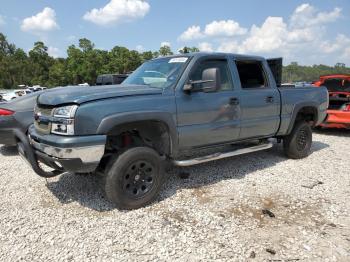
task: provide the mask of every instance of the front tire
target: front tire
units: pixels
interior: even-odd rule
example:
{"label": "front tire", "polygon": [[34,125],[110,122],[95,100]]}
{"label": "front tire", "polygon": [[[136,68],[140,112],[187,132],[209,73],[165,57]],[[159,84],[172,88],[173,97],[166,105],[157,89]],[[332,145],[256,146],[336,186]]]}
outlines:
{"label": "front tire", "polygon": [[290,158],[295,159],[299,159],[307,157],[310,153],[310,151],[312,143],[312,130],[310,126],[307,122],[303,121],[300,121],[295,124],[291,133],[283,139],[284,153]]}
{"label": "front tire", "polygon": [[116,157],[118,158],[111,159],[110,167],[107,169],[105,187],[106,194],[109,200],[115,204],[118,209],[124,209],[128,210],[135,209],[146,206],[154,200],[158,193],[164,181],[164,165],[163,161],[157,152],[153,149],[146,147],[136,147],[127,150]]}

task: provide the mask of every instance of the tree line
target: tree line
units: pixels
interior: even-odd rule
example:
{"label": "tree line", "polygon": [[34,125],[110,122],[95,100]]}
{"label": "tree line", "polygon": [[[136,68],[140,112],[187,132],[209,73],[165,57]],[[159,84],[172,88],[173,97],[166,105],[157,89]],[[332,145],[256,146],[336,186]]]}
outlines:
{"label": "tree line", "polygon": [[[67,58],[54,58],[49,55],[47,46],[41,41],[35,43],[32,49],[27,53],[22,49],[16,47],[13,43],[9,43],[5,35],[0,32],[0,89],[7,89],[16,88],[20,85],[24,84],[29,86],[38,85],[49,87],[59,86],[74,85],[86,82],[90,84],[94,84],[99,74],[116,73],[127,73],[134,70],[145,61],[161,56],[171,55],[174,53],[169,46],[163,46],[157,51],[153,52],[151,51],[139,52],[135,50],[130,50],[126,47],[116,46],[109,51],[97,49],[91,41],[85,38],[79,40],[78,46],[72,45],[67,48]],[[283,82],[306,81],[318,80],[319,75],[334,73],[343,73],[350,74],[350,68],[345,67],[345,65],[340,63],[333,67],[323,65],[305,66],[301,66],[296,63],[293,63],[283,68]],[[183,53],[197,52],[200,50],[195,47],[185,47],[178,52]]]}

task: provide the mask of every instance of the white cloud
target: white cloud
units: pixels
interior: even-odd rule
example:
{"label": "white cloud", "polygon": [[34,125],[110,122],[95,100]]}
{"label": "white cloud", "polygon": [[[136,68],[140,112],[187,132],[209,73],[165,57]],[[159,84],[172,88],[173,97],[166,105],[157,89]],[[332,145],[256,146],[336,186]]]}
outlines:
{"label": "white cloud", "polygon": [[131,21],[139,18],[143,18],[149,11],[150,7],[149,3],[143,0],[111,0],[108,4],[103,7],[99,9],[95,8],[86,13],[83,17],[85,20],[89,21],[98,25],[105,25],[118,24],[118,23]]}
{"label": "white cloud", "polygon": [[178,37],[178,40],[183,42],[190,41],[197,39],[213,37],[217,36],[228,37],[237,36],[246,34],[248,30],[246,28],[242,28],[239,24],[233,20],[222,20],[218,21],[214,21],[206,25],[203,33],[200,26],[195,25],[191,26],[184,32]]}
{"label": "white cloud", "polygon": [[0,16],[0,26],[2,26],[6,24],[5,17],[1,15]]}
{"label": "white cloud", "polygon": [[137,45],[136,47],[136,51],[140,52],[140,53],[145,51],[145,48],[141,45]]}
{"label": "white cloud", "polygon": [[[336,38],[331,36],[328,31],[330,24],[342,17],[342,13],[340,8],[336,7],[328,11],[320,10],[309,4],[303,4],[295,8],[288,20],[281,17],[267,17],[263,23],[254,25],[248,30],[244,30],[238,23],[232,20],[227,20],[215,21],[207,25],[203,31],[198,26],[186,31],[185,37],[180,37],[179,40],[184,40],[188,41],[196,39],[198,40],[197,46],[205,50],[207,46],[214,50],[225,52],[256,54],[266,56],[283,56],[287,62],[296,61],[308,64],[320,63],[331,64],[350,61],[350,36],[342,34],[338,34]],[[190,37],[194,35],[198,37]]]}
{"label": "white cloud", "polygon": [[326,41],[322,43],[321,42],[320,49],[321,51],[327,53],[332,53],[345,50],[345,54],[346,52],[346,48],[350,46],[350,38],[342,34],[338,34],[334,42]]}
{"label": "white cloud", "polygon": [[171,47],[171,43],[169,42],[163,41],[165,42],[161,42],[160,47],[162,47],[166,46]]}
{"label": "white cloud", "polygon": [[268,17],[262,25],[261,27],[254,25],[251,28],[249,37],[243,42],[243,48],[252,52],[267,52],[281,48],[285,44],[285,40],[288,34],[287,26],[284,22],[282,17]]}
{"label": "white cloud", "polygon": [[38,33],[50,31],[54,30],[59,28],[59,27],[56,21],[56,15],[55,10],[49,7],[45,7],[42,11],[35,15],[31,17],[26,18],[22,21],[21,28],[23,31],[28,32]]}
{"label": "white cloud", "polygon": [[179,36],[178,40],[183,41],[188,41],[198,39],[203,37],[200,26],[191,26],[184,32]]}
{"label": "white cloud", "polygon": [[207,42],[202,42],[198,44],[198,47],[200,51],[205,52],[213,52],[214,49],[213,48],[212,44]]}
{"label": "white cloud", "polygon": [[240,27],[239,23],[236,22],[232,20],[223,20],[219,21],[214,21],[209,24],[207,24],[205,28],[204,33],[206,36],[231,36],[242,35],[246,34],[248,30],[245,28]]}
{"label": "white cloud", "polygon": [[311,26],[320,25],[336,21],[341,15],[341,9],[337,7],[332,11],[330,12],[318,12],[318,11],[315,7],[310,5],[311,4],[303,4],[299,6],[298,6],[292,15],[290,21],[291,27],[296,28],[302,28],[306,26]]}
{"label": "white cloud", "polygon": [[244,51],[238,42],[233,40],[231,41],[222,42],[218,48],[219,53],[220,52],[235,53],[244,53]]}
{"label": "white cloud", "polygon": [[59,49],[55,47],[49,46],[48,49],[48,54],[53,57],[56,58],[60,56],[60,51]]}
{"label": "white cloud", "polygon": [[350,60],[350,47],[347,47],[344,51],[342,58],[343,59]]}

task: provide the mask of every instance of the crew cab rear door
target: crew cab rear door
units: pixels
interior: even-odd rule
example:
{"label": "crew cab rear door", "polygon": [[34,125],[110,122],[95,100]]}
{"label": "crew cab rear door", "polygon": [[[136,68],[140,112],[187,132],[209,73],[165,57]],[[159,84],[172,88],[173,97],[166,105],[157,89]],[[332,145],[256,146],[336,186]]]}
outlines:
{"label": "crew cab rear door", "polygon": [[241,129],[239,139],[245,139],[263,137],[267,137],[273,135],[277,132],[280,121],[280,95],[266,60],[261,59],[245,58],[243,57],[235,60],[236,67],[241,86],[240,102],[241,108]]}

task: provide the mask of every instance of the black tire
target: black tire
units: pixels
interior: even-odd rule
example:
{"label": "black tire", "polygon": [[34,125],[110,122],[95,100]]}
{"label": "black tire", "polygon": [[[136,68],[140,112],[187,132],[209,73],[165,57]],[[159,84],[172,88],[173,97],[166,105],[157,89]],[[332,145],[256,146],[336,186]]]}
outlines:
{"label": "black tire", "polygon": [[109,200],[115,204],[118,209],[123,209],[128,210],[135,209],[146,206],[154,200],[160,190],[165,178],[164,169],[164,162],[156,151],[147,147],[135,147],[126,150],[116,157],[111,159],[110,165],[107,168],[105,183],[105,191]]}
{"label": "black tire", "polygon": [[312,143],[312,130],[309,124],[304,121],[298,121],[293,128],[292,132],[287,136],[283,138],[284,153],[290,158],[295,159],[299,159],[307,157],[310,153],[310,151]]}

